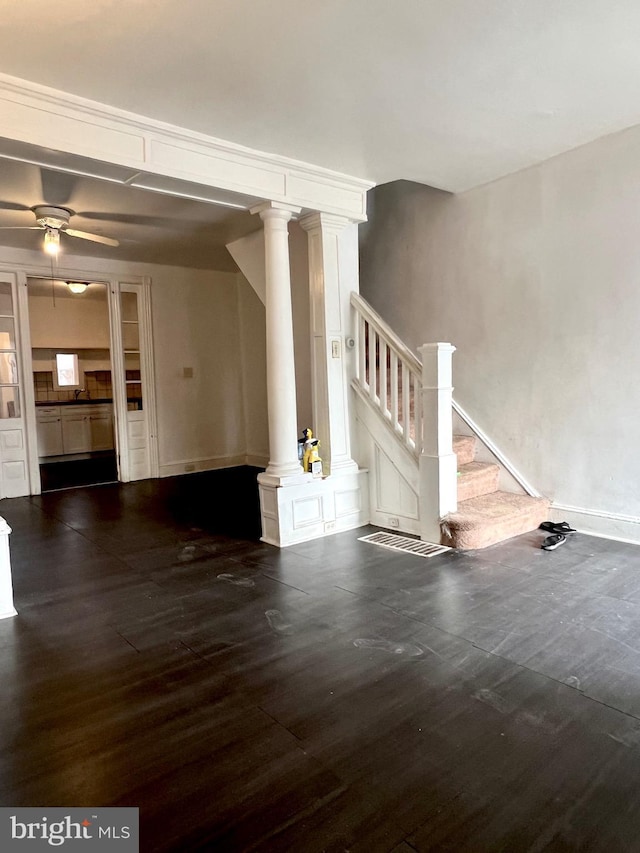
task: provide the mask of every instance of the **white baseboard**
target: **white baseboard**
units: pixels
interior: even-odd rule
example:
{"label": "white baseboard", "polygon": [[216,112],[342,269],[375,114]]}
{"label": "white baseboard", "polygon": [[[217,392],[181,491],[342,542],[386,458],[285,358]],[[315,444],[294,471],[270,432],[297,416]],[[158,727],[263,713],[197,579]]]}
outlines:
{"label": "white baseboard", "polygon": [[238,455],[201,458],[182,460],[161,464],[159,467],[159,475],[161,478],[166,477],[231,467],[243,466],[247,463],[245,454]]}
{"label": "white baseboard", "polygon": [[268,456],[260,454],[252,453],[247,453],[245,460],[245,464],[249,466],[262,468],[266,468],[268,464]]}
{"label": "white baseboard", "polygon": [[268,457],[258,454],[249,453],[226,456],[208,457],[177,461],[161,464],[159,468],[159,474],[161,478],[184,474],[215,470],[232,467],[247,466],[262,468],[266,468],[268,464]]}
{"label": "white baseboard", "polygon": [[635,544],[640,544],[640,517],[584,508],[553,502],[551,506],[551,514],[552,520],[560,521],[566,520],[580,532],[604,538]]}

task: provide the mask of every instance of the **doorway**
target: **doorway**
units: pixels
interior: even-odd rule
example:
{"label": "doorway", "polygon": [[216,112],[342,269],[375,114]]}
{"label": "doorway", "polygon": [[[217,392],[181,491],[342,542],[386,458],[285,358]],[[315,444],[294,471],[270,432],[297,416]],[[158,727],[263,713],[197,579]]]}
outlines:
{"label": "doorway", "polygon": [[55,280],[28,276],[27,289],[38,462],[42,492],[114,482],[119,480],[113,390],[108,288],[104,282]]}

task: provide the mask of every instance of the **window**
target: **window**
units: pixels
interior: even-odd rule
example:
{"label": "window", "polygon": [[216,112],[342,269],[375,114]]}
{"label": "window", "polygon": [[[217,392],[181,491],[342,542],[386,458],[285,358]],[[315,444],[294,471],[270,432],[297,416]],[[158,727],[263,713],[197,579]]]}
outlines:
{"label": "window", "polygon": [[81,373],[78,355],[77,353],[56,353],[54,363],[54,372],[53,383],[55,390],[72,390],[82,388],[83,377]]}

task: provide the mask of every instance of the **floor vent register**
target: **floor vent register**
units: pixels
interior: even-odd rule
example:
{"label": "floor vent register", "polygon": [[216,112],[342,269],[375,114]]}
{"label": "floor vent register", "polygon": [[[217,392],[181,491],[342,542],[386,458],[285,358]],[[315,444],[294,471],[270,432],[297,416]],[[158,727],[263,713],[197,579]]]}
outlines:
{"label": "floor vent register", "polygon": [[429,558],[445,552],[452,549],[445,546],[430,543],[420,540],[382,531],[381,531],[359,538],[359,541],[368,542],[395,551],[408,553],[425,558]]}

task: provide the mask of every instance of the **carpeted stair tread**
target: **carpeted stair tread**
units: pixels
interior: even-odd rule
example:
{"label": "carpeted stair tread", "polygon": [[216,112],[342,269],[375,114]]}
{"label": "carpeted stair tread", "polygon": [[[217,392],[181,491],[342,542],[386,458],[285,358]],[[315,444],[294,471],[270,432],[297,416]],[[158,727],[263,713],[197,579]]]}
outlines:
{"label": "carpeted stair tread", "polygon": [[458,502],[460,503],[479,496],[494,492],[498,489],[498,485],[500,470],[497,464],[473,461],[459,466],[457,484],[458,484],[457,493]]}
{"label": "carpeted stair tread", "polygon": [[463,550],[482,548],[535,529],[548,515],[550,502],[546,499],[499,491],[476,497],[459,503],[457,512],[449,514],[443,521],[442,526],[443,534],[442,543]]}
{"label": "carpeted stair tread", "polygon": [[473,461],[475,456],[476,444],[476,440],[475,436],[457,435],[453,435],[453,450],[457,457],[458,468]]}

